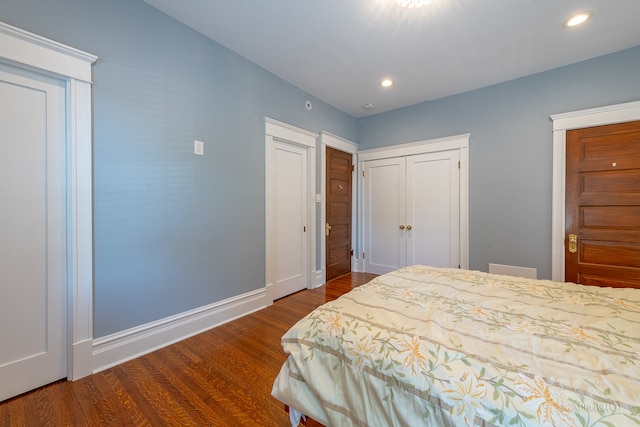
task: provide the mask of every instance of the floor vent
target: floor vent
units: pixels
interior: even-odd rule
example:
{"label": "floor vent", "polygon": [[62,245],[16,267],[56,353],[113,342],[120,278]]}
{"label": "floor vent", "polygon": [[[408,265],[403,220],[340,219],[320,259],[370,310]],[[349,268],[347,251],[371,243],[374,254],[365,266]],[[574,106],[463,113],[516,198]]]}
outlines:
{"label": "floor vent", "polygon": [[514,276],[535,279],[537,278],[537,271],[535,268],[531,268],[515,266],[506,265],[489,263],[489,273]]}

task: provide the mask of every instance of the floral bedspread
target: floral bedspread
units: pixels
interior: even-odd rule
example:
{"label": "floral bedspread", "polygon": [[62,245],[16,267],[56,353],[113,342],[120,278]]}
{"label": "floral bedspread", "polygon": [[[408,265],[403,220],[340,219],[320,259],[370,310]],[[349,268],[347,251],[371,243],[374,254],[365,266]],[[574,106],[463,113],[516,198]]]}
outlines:
{"label": "floral bedspread", "polygon": [[411,266],[381,276],[310,313],[282,337],[282,346],[289,356],[273,386],[274,397],[328,426],[606,426],[640,426],[640,290],[601,288],[488,274],[483,272]]}

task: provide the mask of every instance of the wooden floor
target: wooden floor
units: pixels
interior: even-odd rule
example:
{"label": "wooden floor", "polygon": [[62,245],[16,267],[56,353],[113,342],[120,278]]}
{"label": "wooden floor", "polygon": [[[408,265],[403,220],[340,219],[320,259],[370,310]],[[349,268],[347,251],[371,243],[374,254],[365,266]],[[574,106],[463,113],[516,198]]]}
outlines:
{"label": "wooden floor", "polygon": [[0,426],[224,426],[290,426],[282,404],[270,396],[272,384],[286,356],[280,345],[280,338],[295,322],[315,308],[372,279],[374,275],[363,273],[350,273],[313,290],[305,290],[278,300],[270,307],[136,359],[74,382],[60,381],[0,403]]}

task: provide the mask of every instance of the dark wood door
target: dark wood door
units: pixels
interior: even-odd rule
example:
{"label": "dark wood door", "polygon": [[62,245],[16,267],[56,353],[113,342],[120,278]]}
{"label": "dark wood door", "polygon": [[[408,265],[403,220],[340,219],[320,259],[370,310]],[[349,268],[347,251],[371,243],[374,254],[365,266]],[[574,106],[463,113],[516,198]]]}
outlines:
{"label": "dark wood door", "polygon": [[567,131],[566,164],[566,191],[565,280],[589,285],[640,288],[640,121]]}
{"label": "dark wood door", "polygon": [[326,277],[327,281],[351,271],[352,188],[352,155],[327,146],[326,183],[326,222],[325,226],[326,242]]}

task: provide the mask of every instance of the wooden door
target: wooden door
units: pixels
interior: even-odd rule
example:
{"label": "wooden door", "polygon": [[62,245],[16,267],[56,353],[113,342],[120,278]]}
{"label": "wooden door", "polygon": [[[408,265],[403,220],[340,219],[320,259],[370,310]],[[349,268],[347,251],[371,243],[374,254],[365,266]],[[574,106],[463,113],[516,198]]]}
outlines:
{"label": "wooden door", "polygon": [[308,284],[309,244],[308,235],[308,179],[308,159],[307,148],[282,141],[275,141],[274,146],[274,181],[273,185],[274,193],[274,228],[273,233],[275,237],[273,258],[274,262],[274,285],[273,296],[274,300],[306,288]]}
{"label": "wooden door", "polygon": [[67,360],[66,299],[66,257],[65,96],[65,87],[63,82],[26,72],[16,68],[0,65],[0,198],[2,206],[0,210],[0,401],[65,377]]}
{"label": "wooden door", "polygon": [[326,249],[326,281],[330,280],[351,271],[352,190],[352,180],[353,166],[351,154],[327,146],[326,159],[326,222],[325,227]]}
{"label": "wooden door", "polygon": [[364,268],[365,272],[377,274],[383,274],[406,265],[406,195],[405,191],[406,179],[406,166],[405,157],[392,158],[368,161],[364,162],[363,195],[363,216]]}
{"label": "wooden door", "polygon": [[609,125],[568,131],[566,141],[566,193],[565,280],[589,285],[640,288],[640,121]]}
{"label": "wooden door", "polygon": [[458,268],[460,264],[460,201],[459,152],[455,150],[407,156],[407,217],[405,231],[407,242],[407,265],[421,264],[437,267],[447,267]]}

